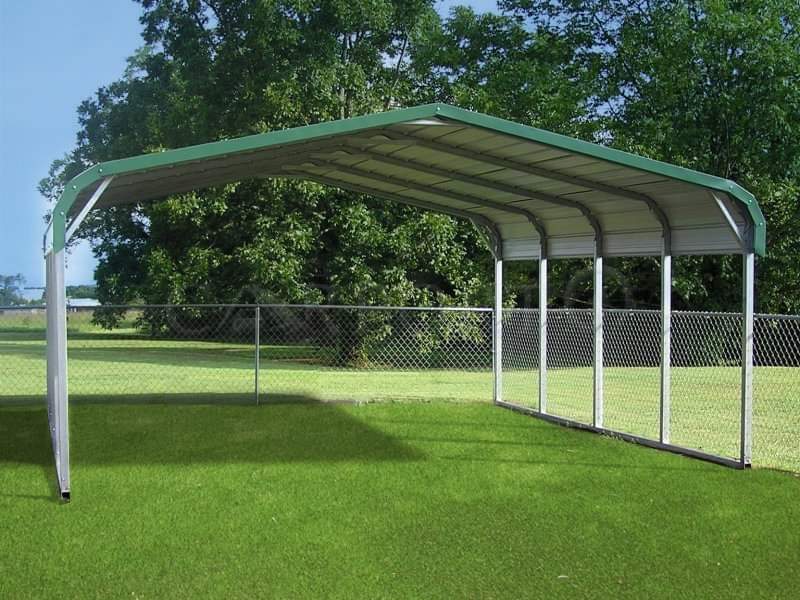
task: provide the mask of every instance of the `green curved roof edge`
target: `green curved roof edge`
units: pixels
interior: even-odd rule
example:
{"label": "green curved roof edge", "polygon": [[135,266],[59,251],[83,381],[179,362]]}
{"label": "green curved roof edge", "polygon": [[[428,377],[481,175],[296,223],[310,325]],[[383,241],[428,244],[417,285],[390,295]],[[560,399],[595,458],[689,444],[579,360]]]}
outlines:
{"label": "green curved roof edge", "polygon": [[413,120],[437,117],[483,128],[617,164],[726,193],[745,207],[753,222],[753,251],[764,256],[766,248],[766,226],[763,214],[754,196],[733,181],[536,128],[441,103],[436,103],[276,131],[207,143],[100,163],[89,168],[75,177],[67,184],[56,205],[53,215],[54,224],[53,247],[56,252],[65,246],[64,229],[67,215],[81,190],[106,177],[217,157],[325,137],[354,133],[362,130],[393,125]]}

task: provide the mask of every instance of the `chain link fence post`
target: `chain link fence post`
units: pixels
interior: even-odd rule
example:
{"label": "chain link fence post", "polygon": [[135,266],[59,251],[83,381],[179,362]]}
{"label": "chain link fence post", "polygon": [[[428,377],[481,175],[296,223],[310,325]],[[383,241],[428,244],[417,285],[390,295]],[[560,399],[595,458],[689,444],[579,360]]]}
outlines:
{"label": "chain link fence post", "polygon": [[255,400],[256,406],[260,404],[259,384],[260,364],[260,305],[256,305],[255,310],[255,354],[254,358],[255,362],[254,367],[254,385]]}

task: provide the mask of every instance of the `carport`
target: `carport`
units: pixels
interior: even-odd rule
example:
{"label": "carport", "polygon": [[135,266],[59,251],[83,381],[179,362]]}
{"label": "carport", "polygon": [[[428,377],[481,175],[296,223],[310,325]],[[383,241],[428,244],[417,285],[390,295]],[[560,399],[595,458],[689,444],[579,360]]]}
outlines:
{"label": "carport", "polygon": [[[297,178],[470,220],[485,236],[495,260],[493,339],[494,403],[507,408],[519,408],[502,400],[503,330],[502,279],[504,261],[537,260],[539,271],[539,362],[538,407],[529,414],[573,424],[548,413],[547,363],[548,347],[547,290],[548,260],[591,256],[593,260],[593,385],[592,422],[580,425],[598,432],[614,432],[604,427],[603,293],[603,261],[606,257],[661,256],[660,431],[657,441],[623,434],[624,438],[741,467],[750,465],[751,443],[754,282],[755,255],[765,253],[765,221],[754,196],[731,181],[512,122],[438,103],[238,138],[106,162],[92,166],[67,184],[54,210],[44,241],[47,270],[47,400],[59,488],[64,499],[70,495],[66,319],[64,265],[65,246],[90,211],[156,200],[175,194],[250,178]],[[743,262],[741,358],[740,456],[734,460],[674,445],[670,441],[671,394],[670,387],[672,256],[742,254]]]}

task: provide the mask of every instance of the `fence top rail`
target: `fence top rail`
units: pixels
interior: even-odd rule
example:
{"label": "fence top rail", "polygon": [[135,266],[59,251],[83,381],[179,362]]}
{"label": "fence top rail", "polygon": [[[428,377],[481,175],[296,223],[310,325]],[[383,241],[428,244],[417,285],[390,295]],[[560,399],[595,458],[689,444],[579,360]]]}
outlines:
{"label": "fence top rail", "polygon": [[[249,308],[302,309],[323,309],[376,310],[431,312],[464,312],[491,313],[494,309],[490,307],[415,307],[379,305],[375,306],[359,305],[299,304],[286,304],[268,303],[264,304],[222,303],[210,303],[206,304],[163,304],[68,306],[69,311],[86,312],[98,310],[126,310],[171,309]],[[742,313],[738,312],[676,310],[671,313],[677,315],[717,317],[723,316],[740,317]],[[611,313],[640,314],[661,314],[659,309],[604,308],[604,312]],[[757,313],[753,316],[758,319],[775,320],[800,321],[800,315]],[[31,305],[29,306],[0,306],[0,311],[9,311],[46,311],[46,305]],[[588,308],[548,308],[548,313],[590,313],[594,309]],[[505,308],[504,312],[538,312],[540,308]]]}
{"label": "fence top rail", "polygon": [[[673,310],[671,314],[676,315],[680,315],[706,317],[741,317],[742,312],[707,311]],[[660,309],[636,309],[614,308],[603,308],[604,312],[608,313],[629,314],[656,314],[660,315]],[[800,321],[800,315],[775,314],[767,313],[755,313],[754,317],[760,319],[779,320]],[[590,313],[594,310],[590,308],[548,308],[546,312],[559,314],[576,313]],[[539,312],[539,308],[509,308],[503,310],[506,312],[531,312],[535,313]]]}
{"label": "fence top rail", "polygon": [[[629,314],[661,314],[661,309],[625,308],[614,308],[604,307],[602,312],[606,313]],[[728,312],[700,311],[685,311],[673,310],[671,314],[681,314],[703,316],[740,316],[741,313]],[[576,313],[584,313],[588,314],[593,312],[593,308],[578,308],[574,307],[564,308],[552,308],[548,307],[547,312],[559,314]],[[515,308],[503,309],[507,312],[539,312],[539,307],[532,308]],[[796,318],[800,318],[799,314]]]}
{"label": "fence top rail", "polygon": [[758,319],[781,320],[800,321],[800,315],[773,314],[767,313],[757,313],[753,316]]}
{"label": "fence top rail", "polygon": [[[342,305],[308,304],[236,304],[212,303],[214,304],[157,304],[123,305],[67,306],[69,310],[84,312],[99,310],[135,310],[158,309],[176,309],[187,308],[192,309],[215,308],[270,308],[291,309],[295,308],[308,309],[341,309],[411,311],[434,312],[493,312],[493,308],[487,307],[416,307],[373,305]],[[21,311],[47,309],[43,304],[39,306],[10,306],[6,307],[0,306],[0,310]]]}

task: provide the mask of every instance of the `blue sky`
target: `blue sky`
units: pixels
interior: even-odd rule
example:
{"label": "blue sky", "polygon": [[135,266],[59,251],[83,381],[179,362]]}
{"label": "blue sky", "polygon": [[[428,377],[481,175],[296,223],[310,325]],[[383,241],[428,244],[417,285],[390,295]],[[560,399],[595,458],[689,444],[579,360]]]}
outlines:
{"label": "blue sky", "polygon": [[[0,177],[4,183],[0,198],[0,274],[23,274],[29,286],[42,286],[44,278],[41,241],[44,225],[42,218],[47,206],[36,190],[37,182],[45,176],[52,161],[73,148],[78,127],[76,110],[81,101],[91,96],[97,88],[113,81],[122,74],[126,59],[141,43],[139,22],[140,6],[130,0],[0,0]],[[92,283],[95,263],[87,244],[83,243],[68,256],[67,284]],[[495,0],[446,0],[438,3],[441,12],[456,4],[470,4],[479,12],[495,8]]]}

